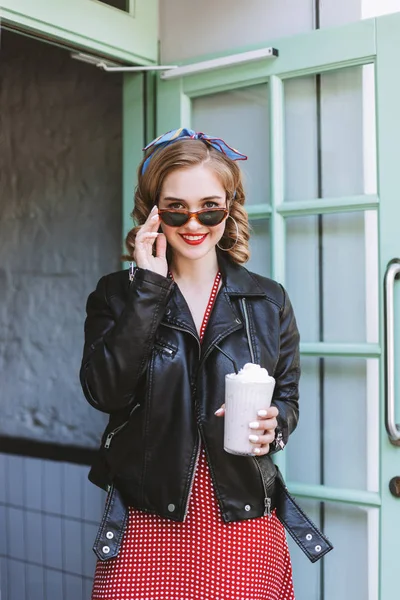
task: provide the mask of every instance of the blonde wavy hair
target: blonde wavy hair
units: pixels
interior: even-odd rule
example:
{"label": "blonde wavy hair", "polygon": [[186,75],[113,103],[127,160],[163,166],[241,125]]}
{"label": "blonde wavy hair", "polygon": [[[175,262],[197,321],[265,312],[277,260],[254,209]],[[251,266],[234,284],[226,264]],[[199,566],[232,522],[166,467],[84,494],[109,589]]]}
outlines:
{"label": "blonde wavy hair", "polygon": [[236,221],[238,229],[238,238],[236,227],[232,219],[227,218],[224,233],[219,244],[232,261],[239,264],[245,263],[250,258],[249,243],[250,231],[247,213],[244,208],[245,198],[241,171],[238,165],[224,154],[218,151],[201,140],[194,140],[182,139],[156,150],[148,164],[146,171],[142,174],[143,164],[148,155],[144,157],[138,168],[137,183],[134,199],[134,208],[131,214],[136,225],[128,232],[125,242],[128,253],[123,259],[131,261],[134,254],[136,234],[148,217],[151,210],[158,202],[164,180],[171,172],[177,169],[187,168],[202,164],[208,164],[218,176],[226,192],[227,204],[230,216]]}

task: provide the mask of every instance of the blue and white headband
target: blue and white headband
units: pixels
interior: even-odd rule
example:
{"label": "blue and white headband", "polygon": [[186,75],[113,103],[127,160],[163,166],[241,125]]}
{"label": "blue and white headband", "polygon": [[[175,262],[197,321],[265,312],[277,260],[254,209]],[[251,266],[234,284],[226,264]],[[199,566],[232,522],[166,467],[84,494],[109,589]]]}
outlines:
{"label": "blue and white headband", "polygon": [[224,140],[185,128],[180,128],[168,132],[158,137],[148,144],[143,150],[146,151],[152,148],[152,151],[143,163],[142,170],[142,175],[144,174],[155,151],[161,146],[166,146],[178,140],[187,139],[200,140],[211,146],[218,151],[224,154],[233,161],[240,160],[247,160],[247,156],[239,152],[224,142]]}

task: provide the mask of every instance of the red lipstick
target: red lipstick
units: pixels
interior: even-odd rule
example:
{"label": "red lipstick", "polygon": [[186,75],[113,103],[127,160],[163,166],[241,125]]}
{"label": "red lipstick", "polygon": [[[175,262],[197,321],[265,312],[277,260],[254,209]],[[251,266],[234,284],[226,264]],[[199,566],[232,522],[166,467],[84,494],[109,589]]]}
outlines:
{"label": "red lipstick", "polygon": [[180,234],[182,238],[187,244],[192,245],[198,245],[202,243],[206,238],[208,234],[197,234],[199,235],[193,234]]}

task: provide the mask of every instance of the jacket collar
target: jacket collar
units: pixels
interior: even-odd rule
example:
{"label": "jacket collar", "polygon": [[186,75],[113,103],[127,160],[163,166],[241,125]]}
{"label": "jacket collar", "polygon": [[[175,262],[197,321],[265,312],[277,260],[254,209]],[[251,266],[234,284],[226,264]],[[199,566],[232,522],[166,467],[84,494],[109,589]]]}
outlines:
{"label": "jacket collar", "polygon": [[231,296],[245,297],[258,296],[267,296],[255,277],[244,267],[233,262],[219,252],[218,255],[218,261],[222,276],[226,292]]}
{"label": "jacket collar", "polygon": [[[243,267],[235,264],[223,256],[219,255],[218,260],[222,278],[222,285],[214,305],[202,344],[202,351],[203,355],[207,354],[209,349],[231,333],[243,327],[243,317],[232,303],[233,298],[250,297],[261,297],[266,295],[256,279]],[[170,298],[163,320],[164,325],[175,327],[189,332],[197,338],[198,336],[191,313],[179,288],[175,286],[174,291]]]}

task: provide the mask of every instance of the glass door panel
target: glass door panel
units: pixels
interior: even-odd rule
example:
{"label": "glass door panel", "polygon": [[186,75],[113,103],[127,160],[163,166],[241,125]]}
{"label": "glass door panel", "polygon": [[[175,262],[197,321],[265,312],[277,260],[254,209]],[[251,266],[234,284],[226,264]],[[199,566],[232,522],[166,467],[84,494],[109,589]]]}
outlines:
{"label": "glass door panel", "polygon": [[284,114],[285,146],[285,201],[306,200],[318,197],[318,137],[316,91],[316,81],[315,76],[310,76],[286,80],[284,84],[285,108]]}
{"label": "glass door panel", "polygon": [[294,304],[303,342],[356,343],[377,343],[379,334],[378,319],[378,256],[377,211],[355,212],[290,217],[286,218],[286,284]]}
{"label": "glass door panel", "polygon": [[331,487],[378,491],[378,458],[379,431],[376,399],[379,395],[379,361],[375,359],[340,357],[331,357],[325,358],[302,356],[301,364],[302,370],[300,389],[301,418],[298,427],[292,436],[287,448],[287,478],[292,482],[301,482],[313,485],[325,485]]}
{"label": "glass door panel", "polygon": [[250,205],[269,203],[269,142],[268,89],[266,83],[233,90],[206,95],[193,99],[191,109],[191,124],[193,129],[223,138],[230,145],[249,156],[251,160],[239,162],[244,175],[246,194],[246,203]]}
{"label": "glass door panel", "polygon": [[355,506],[329,502],[321,503],[309,500],[301,500],[300,504],[307,513],[313,518],[314,522],[324,529],[330,539],[335,539],[335,551],[328,557],[315,566],[306,562],[296,550],[296,544],[289,538],[289,546],[291,550],[295,588],[296,600],[366,600],[370,598],[377,598],[378,564],[378,551],[376,540],[379,513],[377,509],[363,508]]}
{"label": "glass door panel", "polygon": [[320,311],[319,290],[318,216],[311,215],[304,217],[293,217],[286,220],[286,266],[285,281],[293,305],[296,311],[296,318],[301,336],[301,340],[309,342],[318,341],[320,337],[319,328]]}
{"label": "glass door panel", "polygon": [[258,220],[250,220],[251,233],[250,246],[250,259],[246,265],[247,268],[266,277],[270,277],[271,273],[270,238],[270,223],[269,219],[260,219]]}
{"label": "glass door panel", "polygon": [[[374,84],[374,70],[372,65],[367,65],[337,70],[325,73],[285,80],[284,84],[285,104],[285,201],[307,200],[319,197],[335,197],[361,195],[366,192],[365,185],[366,171],[376,167],[370,163],[376,162],[375,141],[375,133],[371,127],[364,127],[368,115],[372,123],[375,112],[373,88]],[[368,193],[375,193],[376,189],[369,189]],[[366,94],[366,87],[373,93]],[[364,151],[365,147],[369,149],[368,155]]]}

